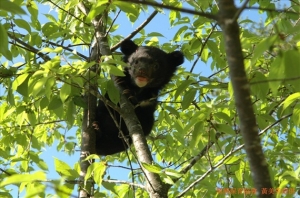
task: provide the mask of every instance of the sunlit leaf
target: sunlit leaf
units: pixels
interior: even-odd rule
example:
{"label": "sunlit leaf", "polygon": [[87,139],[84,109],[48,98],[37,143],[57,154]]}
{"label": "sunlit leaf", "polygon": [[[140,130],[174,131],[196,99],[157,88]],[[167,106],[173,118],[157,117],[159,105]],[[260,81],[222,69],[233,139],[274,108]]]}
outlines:
{"label": "sunlit leaf", "polygon": [[295,103],[295,101],[300,99],[300,92],[296,92],[298,93],[294,93],[287,97],[281,104],[281,106],[282,104],[284,109],[285,109],[290,106],[294,101]]}
{"label": "sunlit leaf", "polygon": [[187,91],[183,98],[182,104],[182,108],[184,109],[188,108],[192,101],[193,101],[196,94],[197,90],[193,89],[191,89]]}
{"label": "sunlit leaf", "polygon": [[69,82],[67,82],[63,84],[60,90],[60,97],[63,103],[67,98],[68,98],[71,92],[71,86]]}
{"label": "sunlit leaf", "polygon": [[64,176],[71,179],[71,178],[75,178],[79,177],[79,174],[68,165],[67,163],[60,160],[56,158],[54,158],[55,169],[57,173],[61,175],[62,176]]}
{"label": "sunlit leaf", "polygon": [[17,14],[22,15],[27,13],[19,6],[13,2],[12,2],[8,0],[1,0],[1,3],[0,10],[2,10],[13,13],[13,14]]}
{"label": "sunlit leaf", "polygon": [[273,37],[268,37],[261,41],[255,48],[255,49],[251,62],[252,66],[253,65],[255,64],[257,59],[273,45],[275,40],[276,40],[276,36],[271,36]]}
{"label": "sunlit leaf", "polygon": [[12,54],[9,52],[8,47],[8,36],[6,30],[2,24],[0,22],[0,38],[1,42],[0,49],[0,53],[4,55],[8,60],[12,60]]}
{"label": "sunlit leaf", "polygon": [[29,33],[31,33],[31,28],[27,21],[22,19],[15,19],[14,21],[18,27],[19,25],[19,27],[24,29]]}
{"label": "sunlit leaf", "polygon": [[161,173],[162,169],[160,166],[156,165],[152,165],[145,163],[142,162],[143,167],[149,171],[155,173]]}
{"label": "sunlit leaf", "polygon": [[23,182],[32,182],[37,180],[41,181],[46,180],[46,174],[44,172],[40,171],[37,172],[29,174],[17,174],[10,176],[6,177],[6,179],[0,183],[0,187],[2,187],[11,184],[19,184]]}

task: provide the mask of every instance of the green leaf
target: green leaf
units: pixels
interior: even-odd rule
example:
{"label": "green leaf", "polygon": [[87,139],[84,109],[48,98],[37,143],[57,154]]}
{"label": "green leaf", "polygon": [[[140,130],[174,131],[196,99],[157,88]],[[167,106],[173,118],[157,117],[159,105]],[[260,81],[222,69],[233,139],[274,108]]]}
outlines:
{"label": "green leaf", "polygon": [[46,108],[49,104],[49,101],[47,97],[43,97],[41,100],[40,104],[40,108],[42,109]]}
{"label": "green leaf", "polygon": [[296,126],[300,127],[300,104],[297,104],[293,109],[293,113],[292,117],[293,121],[294,122]]}
{"label": "green leaf", "polygon": [[274,43],[277,38],[277,36],[270,36],[272,37],[268,37],[262,40],[255,48],[252,59],[251,60],[251,66],[253,66],[256,62],[259,57],[263,55],[263,53],[269,49]]}
{"label": "green leaf", "polygon": [[270,87],[273,94],[276,95],[277,95],[278,89],[282,82],[285,77],[285,67],[283,64],[283,60],[281,56],[277,56],[271,64],[270,69],[270,73],[268,78],[269,82],[269,87]]}
{"label": "green leaf", "polygon": [[175,42],[179,42],[181,39],[181,37],[183,34],[188,28],[188,26],[184,26],[180,27],[178,31],[176,33],[173,39]]}
{"label": "green leaf", "polygon": [[217,124],[215,125],[216,129],[220,132],[223,132],[227,134],[236,135],[236,134],[232,128],[231,129],[231,125],[227,124]]}
{"label": "green leaf", "polygon": [[125,75],[122,70],[121,70],[115,66],[111,65],[102,64],[101,67],[102,65],[102,69],[103,69],[108,72],[108,73],[113,75],[116,76],[125,76]]}
{"label": "green leaf", "polygon": [[220,52],[219,48],[218,50],[218,45],[214,42],[212,40],[208,40],[207,43],[207,45],[210,51],[215,54],[219,54]]}
{"label": "green leaf", "polygon": [[200,148],[200,141],[203,135],[203,133],[202,133],[204,130],[204,125],[203,121],[201,121],[195,124],[193,132],[192,131],[191,146],[193,148]]}
{"label": "green leaf", "polygon": [[290,79],[294,78],[296,79],[292,80],[288,82],[293,85],[295,87],[296,91],[300,91],[300,85],[299,81],[300,71],[299,67],[300,59],[299,60],[300,54],[298,50],[287,50],[283,55],[285,72],[285,79]]}
{"label": "green leaf", "polygon": [[8,37],[7,32],[3,25],[0,22],[0,38],[1,42],[0,49],[0,54],[3,54],[8,60],[12,60],[12,55],[8,49]]}
{"label": "green leaf", "polygon": [[217,112],[213,114],[213,117],[220,120],[220,121],[224,121],[228,123],[231,123],[231,119],[226,113],[222,112]]}
{"label": "green leaf", "polygon": [[206,63],[209,57],[209,50],[206,48],[204,48],[201,55],[201,60]]}
{"label": "green leaf", "polygon": [[52,22],[47,22],[47,23],[43,25],[42,30],[43,34],[46,36],[51,36],[53,34],[58,32],[59,30],[59,28],[56,23]]}
{"label": "green leaf", "polygon": [[14,3],[8,0],[1,0],[0,6],[0,10],[4,10],[5,11],[13,13],[11,14],[25,15],[26,13],[21,7]]}
{"label": "green leaf", "polygon": [[27,117],[29,121],[29,123],[32,125],[30,126],[35,126],[37,122],[36,116],[34,112],[31,111],[27,113]]}
{"label": "green leaf", "polygon": [[180,115],[176,109],[170,106],[165,106],[164,108],[169,111],[169,112],[177,117],[181,116]]}
{"label": "green leaf", "polygon": [[34,79],[33,78],[32,85],[33,85],[32,89],[29,89],[32,93],[33,96],[37,96],[41,91],[43,93],[45,91],[44,87],[45,89],[45,85],[48,79],[48,77],[44,77],[46,78]]}
{"label": "green leaf", "polygon": [[183,125],[180,119],[176,119],[173,124],[174,129],[178,131],[179,132],[183,131]]}
{"label": "green leaf", "polygon": [[110,100],[115,104],[117,104],[120,100],[120,94],[119,90],[115,87],[114,82],[111,80],[107,82],[107,92]]}
{"label": "green leaf", "polygon": [[60,97],[63,103],[67,98],[68,98],[71,93],[71,86],[69,82],[67,80],[67,82],[63,84],[60,90]]}
{"label": "green leaf", "polygon": [[200,48],[201,50],[202,43],[200,39],[196,38],[192,40],[191,43],[192,43],[190,49],[192,53],[196,53],[199,52]]}
{"label": "green leaf", "polygon": [[87,105],[83,98],[84,97],[79,96],[75,96],[72,98],[72,102],[73,101],[75,105],[85,108],[87,108]]}
{"label": "green leaf", "polygon": [[152,165],[142,162],[141,162],[143,167],[147,170],[153,173],[161,173],[163,169],[159,166],[157,165]]}
{"label": "green leaf", "polygon": [[[117,1],[113,1],[113,4],[120,8],[120,9],[128,15],[131,20],[131,22],[134,22],[137,17],[138,17],[139,13],[139,7],[138,9],[137,4],[130,3],[126,2]],[[132,14],[133,18],[130,17]]]}
{"label": "green leaf", "polygon": [[73,170],[68,164],[56,158],[54,158],[55,169],[56,171],[59,175],[67,177],[69,179],[74,179],[79,177],[79,173],[78,175],[77,171]]}
{"label": "green leaf", "polygon": [[104,176],[107,166],[106,167],[105,163],[101,162],[95,162],[91,164],[88,168],[86,176],[85,175],[85,180],[88,180],[90,176],[92,176],[93,173],[94,182],[95,181],[97,185],[101,186],[103,176]]}
{"label": "green leaf", "polygon": [[31,18],[33,22],[38,19],[38,6],[37,6],[35,1],[30,1],[30,4],[28,4],[27,8],[31,15]]}
{"label": "green leaf", "polygon": [[14,198],[12,196],[9,192],[0,192],[0,197],[10,198]]}
{"label": "green leaf", "polygon": [[163,181],[168,184],[173,185],[174,185],[174,183],[171,177],[170,177],[166,175],[163,177]]}
{"label": "green leaf", "polygon": [[49,14],[44,14],[42,15],[46,16],[48,20],[52,22],[57,23],[57,21],[55,17],[53,15]]}
{"label": "green leaf", "polygon": [[241,183],[243,182],[243,177],[244,173],[245,165],[244,161],[240,161],[239,166],[238,164],[239,168],[236,172],[235,170],[235,175],[238,181]]}
{"label": "green leaf", "polygon": [[240,160],[240,158],[235,156],[231,156],[233,157],[228,157],[230,158],[226,159],[224,163],[227,164],[232,164]]}
{"label": "green leaf", "polygon": [[180,82],[180,84],[176,90],[175,97],[174,95],[175,101],[179,95],[184,95],[182,94],[186,89],[193,81],[191,80],[185,80],[184,82]]}
{"label": "green leaf", "polygon": [[183,110],[186,109],[187,109],[194,99],[197,92],[197,90],[195,89],[191,89],[189,90],[188,90],[186,94],[185,94],[183,98],[182,105]]}
{"label": "green leaf", "polygon": [[164,35],[160,33],[156,32],[152,32],[148,34],[147,37],[164,37]]}
{"label": "green leaf", "polygon": [[171,25],[173,25],[173,24],[177,17],[176,18],[177,14],[177,11],[171,10],[169,14],[169,20]]}
{"label": "green leaf", "polygon": [[287,97],[281,104],[282,106],[283,104],[283,109],[285,109],[289,106],[294,102],[295,102],[295,101],[300,99],[300,92],[296,92],[298,93],[294,93]]}
{"label": "green leaf", "polygon": [[93,154],[92,154],[88,156],[83,160],[85,161],[95,159],[97,160],[100,159],[99,155]]}
{"label": "green leaf", "polygon": [[102,182],[102,186],[108,190],[109,192],[113,193],[119,197],[118,194],[118,192],[116,188],[116,184],[107,182]]}
{"label": "green leaf", "polygon": [[15,101],[13,92],[11,86],[11,84],[9,84],[9,88],[7,94],[7,101],[10,105],[14,106],[15,105]]}
{"label": "green leaf", "polygon": [[44,181],[46,180],[46,175],[45,173],[41,171],[37,171],[37,172],[29,174],[17,174],[10,176],[5,177],[5,180],[0,183],[0,187],[2,187],[11,184],[19,184],[23,182],[28,182],[26,183],[37,181],[35,180]]}
{"label": "green leaf", "polygon": [[[251,94],[252,92],[254,96],[255,95],[259,98],[264,100],[267,99],[267,95],[269,91],[269,85],[268,80],[266,76],[260,72],[256,72],[252,75],[255,77],[251,80]],[[254,83],[257,82],[259,83]],[[252,84],[253,83],[255,84]]]}
{"label": "green leaf", "polygon": [[61,53],[63,49],[64,48],[58,47],[53,49],[48,47],[44,48],[38,52],[48,52],[57,53]]}
{"label": "green leaf", "polygon": [[28,79],[29,73],[25,73],[21,75],[19,75],[13,82],[12,87],[14,90],[18,89],[16,88],[21,85],[24,81]]}
{"label": "green leaf", "polygon": [[14,21],[18,27],[25,29],[28,33],[31,33],[31,28],[27,21],[26,21],[22,19],[14,19]]}
{"label": "green leaf", "polygon": [[169,176],[176,177],[174,178],[179,178],[183,176],[183,174],[175,170],[167,168],[168,169],[164,169],[164,173]]}
{"label": "green leaf", "polygon": [[75,104],[71,101],[69,101],[67,105],[66,120],[67,124],[68,122],[69,129],[71,129],[73,127],[76,115],[76,108]]}
{"label": "green leaf", "polygon": [[108,7],[103,5],[109,2],[107,1],[109,0],[102,0],[98,1],[95,1],[98,3],[94,4],[93,5],[90,11],[87,16],[85,21],[87,22],[91,22],[96,16],[97,15],[101,14],[101,13]]}
{"label": "green leaf", "polygon": [[48,110],[53,110],[58,108],[62,106],[63,104],[60,98],[58,98],[58,95],[57,97],[56,95],[52,97],[48,107]]}

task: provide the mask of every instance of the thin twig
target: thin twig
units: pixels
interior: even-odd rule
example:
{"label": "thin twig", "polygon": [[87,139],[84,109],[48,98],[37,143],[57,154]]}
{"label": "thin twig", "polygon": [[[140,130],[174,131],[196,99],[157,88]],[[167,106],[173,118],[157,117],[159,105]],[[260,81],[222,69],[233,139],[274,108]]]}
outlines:
{"label": "thin twig", "polygon": [[121,0],[119,1],[123,1],[127,3],[134,3],[139,4],[148,5],[160,8],[164,8],[165,9],[179,11],[185,13],[192,14],[205,17],[211,19],[215,20],[217,19],[216,15],[211,14],[209,13],[205,13],[201,12],[186,8],[180,8],[168,5],[161,4],[154,2],[145,1],[133,0]]}
{"label": "thin twig", "polygon": [[59,9],[63,11],[64,12],[65,12],[79,21],[83,23],[88,26],[89,26],[91,25],[84,22],[84,21],[72,14],[68,11],[66,11],[66,10],[62,8],[58,5],[50,0],[46,0],[49,2]]}
{"label": "thin twig", "polygon": [[109,32],[110,32],[111,29],[114,23],[118,17],[121,12],[121,10],[119,10],[117,14],[113,20],[105,35],[104,37],[107,37]]}
{"label": "thin twig", "polygon": [[9,33],[8,32],[8,36],[12,39],[13,39],[17,42],[26,47],[28,51],[30,51],[40,56],[44,61],[48,61],[51,60],[49,56],[46,55],[41,52],[39,52],[39,50],[26,43],[13,35]]}
{"label": "thin twig", "polygon": [[246,6],[250,0],[246,0],[242,6],[238,9],[234,16],[232,20],[234,21],[237,20],[242,12],[246,7]]}
{"label": "thin twig", "polygon": [[158,11],[155,10],[142,24],[126,37],[121,41],[112,47],[111,48],[110,50],[113,52],[114,51],[118,48],[119,48],[121,44],[123,41],[124,40],[133,38],[136,34],[140,31],[155,17],[158,12]]}

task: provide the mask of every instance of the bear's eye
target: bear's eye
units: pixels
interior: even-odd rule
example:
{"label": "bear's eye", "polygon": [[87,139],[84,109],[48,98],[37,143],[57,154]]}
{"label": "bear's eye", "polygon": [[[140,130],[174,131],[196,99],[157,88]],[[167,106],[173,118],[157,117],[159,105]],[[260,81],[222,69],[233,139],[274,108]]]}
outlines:
{"label": "bear's eye", "polygon": [[154,62],[153,65],[154,68],[157,69],[158,69],[159,65],[158,62]]}

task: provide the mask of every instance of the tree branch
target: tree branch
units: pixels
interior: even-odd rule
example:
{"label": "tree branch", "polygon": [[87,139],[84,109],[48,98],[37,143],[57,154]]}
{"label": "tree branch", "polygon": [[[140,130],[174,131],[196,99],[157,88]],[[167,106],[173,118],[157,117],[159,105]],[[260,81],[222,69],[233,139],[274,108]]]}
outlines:
{"label": "tree branch", "polygon": [[68,14],[79,21],[88,26],[89,26],[91,25],[84,22],[84,21],[74,15],[70,12],[65,10],[65,9],[62,8],[58,5],[52,1],[50,0],[46,0],[49,2],[59,9]]}
{"label": "tree branch", "polygon": [[219,2],[220,10],[218,14],[218,22],[222,28],[225,42],[225,48],[229,69],[229,73],[232,84],[236,106],[240,123],[241,134],[245,143],[245,148],[249,162],[252,175],[257,192],[257,196],[261,198],[264,197],[273,197],[273,195],[263,193],[261,189],[272,188],[272,185],[267,163],[264,156],[258,133],[258,128],[252,104],[250,92],[250,87],[245,70],[244,63],[244,59],[242,51],[238,24],[234,17],[237,11],[233,0],[223,0]]}
{"label": "tree branch", "polygon": [[148,5],[160,8],[164,8],[165,9],[179,11],[185,13],[192,14],[205,17],[211,19],[217,19],[216,15],[214,15],[209,13],[205,13],[201,12],[186,8],[180,8],[168,5],[161,4],[154,2],[145,1],[133,0],[120,0],[128,3],[132,2],[133,3],[139,4]]}
{"label": "tree branch", "polygon": [[123,41],[123,40],[130,39],[131,39],[140,31],[155,17],[158,12],[158,11],[155,10],[142,24],[131,33],[121,41],[112,47],[111,48],[111,49],[109,50],[114,51],[118,48],[119,48],[121,44]]}
{"label": "tree branch", "polygon": [[9,37],[19,43],[27,48],[27,50],[32,52],[38,55],[45,61],[49,61],[51,60],[49,56],[46,55],[41,52],[39,52],[39,50],[24,42],[10,33],[7,33]]}

